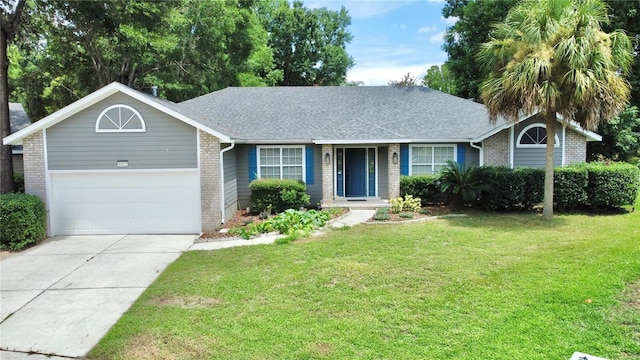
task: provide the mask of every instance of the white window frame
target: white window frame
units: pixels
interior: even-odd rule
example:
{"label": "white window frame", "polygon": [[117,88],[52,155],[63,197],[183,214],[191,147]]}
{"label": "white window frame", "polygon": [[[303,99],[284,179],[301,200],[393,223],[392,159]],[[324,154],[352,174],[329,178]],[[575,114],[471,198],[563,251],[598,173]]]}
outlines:
{"label": "white window frame", "polygon": [[[303,145],[271,145],[267,146],[256,146],[257,168],[257,178],[262,178],[261,169],[262,165],[260,160],[262,159],[260,155],[261,149],[280,149],[280,165],[279,163],[280,171],[280,179],[283,179],[283,169],[284,165],[282,163],[282,149],[301,149],[302,153],[302,180],[306,185],[306,147]],[[277,165],[263,165],[266,166],[274,167]],[[288,166],[292,165],[285,165]]]}
{"label": "white window frame", "polygon": [[[139,132],[146,132],[146,125],[144,120],[140,113],[137,110],[130,106],[125,104],[116,104],[108,107],[103,110],[99,115],[96,121],[95,130],[96,133],[109,133],[130,132],[134,133]],[[120,109],[118,113],[119,117],[117,125],[112,118],[106,115],[106,113],[115,108]],[[141,124],[141,128],[137,129],[136,128],[130,129],[132,128],[127,129],[126,126],[137,117]],[[122,114],[121,109],[126,109],[132,112],[134,114],[127,119],[123,125],[122,122]],[[99,127],[103,121],[108,121],[117,127],[115,128],[103,129]]]}
{"label": "white window frame", "polygon": [[[535,123],[527,126],[521,130],[517,138],[516,143],[516,148],[546,148],[547,144],[521,144],[521,141],[525,133],[529,130],[535,127],[543,127],[546,131],[546,124],[539,123]],[[554,147],[559,149],[560,145],[559,138],[557,132],[554,135]]]}
{"label": "white window frame", "polygon": [[413,175],[413,149],[417,147],[417,148],[421,148],[428,147],[432,148],[431,154],[431,163],[423,164],[419,163],[414,165],[422,165],[431,166],[431,174],[437,174],[434,171],[434,166],[439,165],[448,165],[445,163],[435,163],[435,153],[433,150],[433,148],[444,147],[453,148],[453,161],[457,161],[457,144],[409,144],[409,167],[408,171],[410,176]]}

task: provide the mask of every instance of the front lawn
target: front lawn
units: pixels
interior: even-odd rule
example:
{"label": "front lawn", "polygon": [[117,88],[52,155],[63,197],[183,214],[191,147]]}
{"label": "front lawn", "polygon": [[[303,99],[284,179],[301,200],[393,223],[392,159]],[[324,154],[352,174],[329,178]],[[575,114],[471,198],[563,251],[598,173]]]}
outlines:
{"label": "front lawn", "polygon": [[533,214],[480,214],[425,223],[390,226],[360,225],[350,230],[334,230],[317,239],[280,246],[251,246],[208,252],[188,252],[171,265],[110,331],[89,356],[102,359],[296,359],[301,358],[440,359],[568,359],[575,350],[611,359],[640,358],[640,200],[634,213],[598,216],[558,215],[550,225]]}

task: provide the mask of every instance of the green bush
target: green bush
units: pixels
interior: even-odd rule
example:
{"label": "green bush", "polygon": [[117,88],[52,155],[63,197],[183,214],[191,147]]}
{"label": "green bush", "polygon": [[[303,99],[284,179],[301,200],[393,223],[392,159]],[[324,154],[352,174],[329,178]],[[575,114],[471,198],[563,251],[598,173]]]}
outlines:
{"label": "green bush", "polygon": [[310,196],[306,192],[306,186],[303,182],[295,180],[277,179],[258,179],[251,182],[249,186],[252,193],[251,198],[252,208],[254,212],[272,211],[277,212],[282,212],[288,209],[298,209],[309,204],[310,200]]}
{"label": "green bush", "polygon": [[485,180],[490,186],[488,190],[483,190],[481,194],[480,201],[481,206],[486,210],[491,211],[507,211],[513,208],[521,207],[525,201],[525,186],[526,182],[524,178],[525,174],[506,167],[490,166],[486,166],[484,172]]}
{"label": "green bush", "polygon": [[637,197],[640,185],[640,169],[633,165],[626,163],[603,163],[599,162],[579,165],[575,167],[585,169],[588,173],[588,184],[586,189],[589,205],[599,208],[615,208],[627,205],[633,205]]}
{"label": "green bush", "polygon": [[19,250],[28,245],[36,243],[45,238],[46,234],[46,211],[44,203],[39,197],[32,195],[18,193],[14,194],[5,194],[0,196],[0,248],[11,250]]}
{"label": "green bush", "polygon": [[415,176],[401,176],[400,181],[400,196],[404,197],[407,195],[411,195],[415,198],[420,198],[423,206],[430,203],[437,203],[442,201],[441,192],[439,186],[439,175],[417,175]]}
{"label": "green bush", "polygon": [[461,164],[452,161],[448,161],[447,166],[442,169],[440,173],[440,187],[443,192],[452,195],[452,200],[448,205],[451,209],[456,210],[460,209],[464,205],[477,201],[482,190],[491,190],[491,182],[487,177],[488,169],[474,166],[465,169]]}
{"label": "green bush", "polygon": [[407,212],[416,212],[420,210],[421,206],[421,198],[415,198],[411,195],[406,195],[403,200],[403,197],[393,198],[390,200],[391,208],[392,213],[399,213],[404,211]]}
{"label": "green bush", "polygon": [[230,229],[230,233],[248,239],[252,236],[262,233],[266,233],[275,231],[287,236],[280,243],[290,242],[301,236],[307,236],[315,229],[324,226],[330,219],[331,215],[325,211],[320,211],[312,210],[304,211],[288,209],[272,218],[259,223],[251,223],[244,227]]}
{"label": "green bush", "polygon": [[414,216],[414,212],[402,212],[398,214],[400,218],[409,219],[413,218]]}
{"label": "green bush", "polygon": [[588,175],[587,170],[583,167],[566,167],[562,168],[556,168],[554,176],[554,199],[555,207],[559,210],[570,210],[587,203],[587,193]]}
{"label": "green bush", "polygon": [[20,193],[24,193],[25,191],[25,185],[24,174],[20,173],[14,173],[14,180],[16,192]]}
{"label": "green bush", "polygon": [[544,198],[544,181],[545,173],[544,169],[520,168],[516,170],[524,181],[523,195],[522,200],[522,206],[526,209],[531,209],[536,205],[543,202]]}

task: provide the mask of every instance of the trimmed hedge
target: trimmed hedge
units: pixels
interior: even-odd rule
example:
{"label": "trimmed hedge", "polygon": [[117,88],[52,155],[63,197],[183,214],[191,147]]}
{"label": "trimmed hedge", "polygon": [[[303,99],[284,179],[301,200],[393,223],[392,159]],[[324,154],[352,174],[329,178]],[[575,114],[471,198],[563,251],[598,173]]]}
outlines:
{"label": "trimmed hedge", "polygon": [[404,198],[406,195],[410,195],[416,198],[420,198],[423,205],[442,202],[444,198],[439,186],[439,175],[417,175],[415,176],[401,176],[400,181],[400,196]]}
{"label": "trimmed hedge", "polygon": [[582,205],[586,205],[588,197],[587,194],[588,174],[585,168],[577,167],[565,167],[563,168],[556,168],[554,175],[554,206],[559,210],[570,210]]}
{"label": "trimmed hedge", "polygon": [[498,167],[489,166],[485,167],[486,182],[490,184],[490,190],[486,190],[481,193],[480,202],[482,208],[491,211],[507,211],[515,207],[519,207],[524,202],[525,188],[525,181],[522,173],[506,167]]}
{"label": "trimmed hedge", "polygon": [[33,195],[18,193],[5,194],[0,196],[0,246],[2,249],[15,250],[19,250],[27,246],[38,242],[46,237],[46,209],[42,200],[38,197]]}
{"label": "trimmed hedge", "polygon": [[254,212],[262,212],[267,210],[280,213],[288,209],[293,209],[297,210],[309,204],[310,200],[310,196],[306,192],[306,185],[302,182],[297,180],[277,179],[257,179],[248,184],[251,191],[251,206]]}
{"label": "trimmed hedge", "polygon": [[[627,205],[633,205],[640,192],[640,167],[626,163],[583,163],[555,169],[554,180],[554,200],[556,210],[563,211],[588,206],[598,209],[616,208]],[[506,167],[485,166],[486,182],[490,184],[490,189],[482,191],[477,205],[488,211],[507,211],[515,209],[530,209],[543,202],[544,192],[544,170],[524,168],[514,170]],[[420,196],[424,204],[438,202],[434,199],[442,199],[438,176],[401,176],[401,195]]]}
{"label": "trimmed hedge", "polygon": [[580,168],[585,168],[588,173],[588,186],[587,184],[588,203],[597,208],[614,208],[626,205],[633,205],[637,197],[640,190],[640,168],[634,165],[625,163],[600,163],[590,163],[581,165]]}

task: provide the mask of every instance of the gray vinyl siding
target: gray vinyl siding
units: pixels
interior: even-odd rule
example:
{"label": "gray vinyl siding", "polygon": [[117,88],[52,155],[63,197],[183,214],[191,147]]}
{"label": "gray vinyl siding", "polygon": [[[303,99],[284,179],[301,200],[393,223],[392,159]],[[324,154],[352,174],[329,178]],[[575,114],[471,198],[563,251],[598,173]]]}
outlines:
{"label": "gray vinyl siding", "polygon": [[224,191],[225,221],[229,220],[234,214],[238,207],[237,180],[237,171],[236,150],[232,149],[224,153],[223,157],[224,185]]}
{"label": "gray vinyl siding", "polygon": [[[544,168],[546,161],[546,147],[536,148],[519,148],[517,145],[517,140],[521,132],[528,126],[535,123],[544,124],[544,119],[537,116],[535,116],[516,125],[514,129],[514,139],[512,140],[514,145],[514,168],[522,167],[535,168]],[[562,142],[562,126],[558,125],[556,128],[556,133],[559,143],[559,147],[554,148],[554,166],[562,166],[562,149],[564,144]]]}
{"label": "gray vinyl siding", "polygon": [[[120,160],[127,160],[129,164],[128,169],[160,169],[197,168],[197,129],[126,95],[117,93],[47,129],[46,134],[48,165],[50,170],[92,170],[117,169],[116,162]],[[146,132],[134,133],[96,133],[95,126],[99,114],[107,107],[116,104],[125,104],[133,107],[140,113],[146,123]]]}
{"label": "gray vinyl siding", "polygon": [[237,191],[238,205],[240,209],[244,209],[250,206],[250,202],[251,192],[249,188],[249,173],[248,150],[250,146],[244,145],[237,145],[235,150],[236,154],[236,171]]}
{"label": "gray vinyl siding", "polygon": [[384,199],[388,199],[388,147],[378,147],[378,183],[378,197]]}
{"label": "gray vinyl siding", "polygon": [[[236,155],[237,195],[239,208],[244,209],[250,206],[251,192],[249,188],[249,151],[250,145],[238,145],[236,148]],[[314,183],[307,186],[307,192],[311,198],[311,206],[321,201],[322,197],[322,147],[319,145],[305,145],[314,147]],[[271,144],[276,147],[279,144]]]}
{"label": "gray vinyl siding", "polygon": [[465,165],[464,163],[465,168],[468,168],[472,166],[479,166],[479,150],[477,149],[472,148],[468,143],[462,143],[457,145],[459,146],[457,147],[464,146],[465,150]]}

